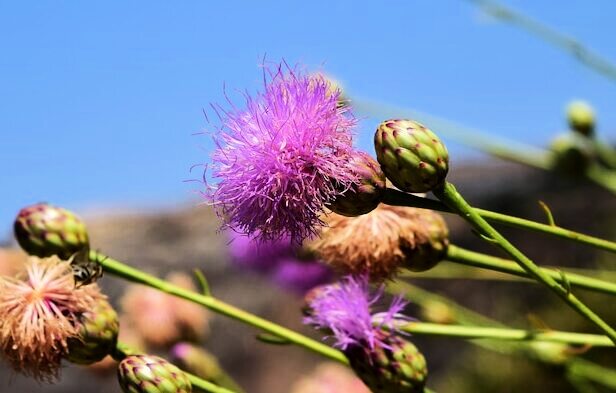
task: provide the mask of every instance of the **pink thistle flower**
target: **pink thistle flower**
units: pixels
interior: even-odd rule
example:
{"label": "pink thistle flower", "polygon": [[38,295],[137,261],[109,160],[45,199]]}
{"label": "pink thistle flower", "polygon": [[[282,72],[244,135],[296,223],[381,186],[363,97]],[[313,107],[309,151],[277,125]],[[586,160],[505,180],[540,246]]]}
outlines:
{"label": "pink thistle flower", "polygon": [[282,63],[275,71],[266,69],[264,91],[253,98],[246,94],[246,108],[242,110],[235,108],[224,112],[223,125],[216,140],[218,148],[213,155],[213,175],[220,183],[205,194],[217,205],[226,225],[239,232],[251,235],[261,240],[274,240],[287,236],[296,242],[316,233],[314,228],[323,224],[319,217],[327,204],[357,181],[357,176],[347,167],[352,154],[352,130],[357,121],[349,112],[348,107],[337,105],[341,90],[332,88],[330,82],[320,75],[304,75]]}
{"label": "pink thistle flower", "polygon": [[57,378],[62,357],[68,352],[67,339],[77,336],[79,315],[93,308],[101,295],[98,288],[91,285],[76,288],[71,265],[55,257],[41,259],[34,257],[29,258],[26,264],[25,273],[17,277],[0,277],[0,319],[2,323],[0,330],[0,348],[5,358],[15,370],[41,381],[52,382]]}
{"label": "pink thistle flower", "polygon": [[[401,297],[394,298],[387,311],[373,314],[372,308],[382,296],[384,291],[383,284],[372,295],[370,292],[368,276],[364,275],[359,277],[345,276],[341,282],[321,287],[310,297],[308,305],[309,315],[304,318],[304,322],[317,328],[332,332],[336,340],[335,346],[343,350],[351,345],[365,347],[371,350],[379,348],[388,348],[387,340],[390,335],[396,332],[396,321],[410,319],[400,313],[407,304]],[[385,327],[390,333],[384,332]]]}

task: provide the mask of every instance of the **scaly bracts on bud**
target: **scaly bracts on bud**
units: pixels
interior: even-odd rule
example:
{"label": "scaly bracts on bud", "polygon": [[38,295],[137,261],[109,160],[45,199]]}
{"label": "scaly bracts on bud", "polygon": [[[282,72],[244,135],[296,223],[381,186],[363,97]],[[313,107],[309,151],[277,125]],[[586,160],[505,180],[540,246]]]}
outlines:
{"label": "scaly bracts on bud", "polygon": [[381,201],[382,196],[386,187],[386,178],[377,161],[370,157],[367,153],[358,151],[353,156],[349,164],[350,170],[357,174],[358,178],[358,183],[352,184],[350,188],[344,191],[333,200],[329,207],[334,212],[344,216],[353,217],[368,213],[376,208]]}
{"label": "scaly bracts on bud", "polygon": [[427,380],[428,372],[426,361],[423,355],[414,344],[398,336],[391,336],[387,332],[382,333],[387,337],[383,339],[384,345],[370,350],[366,347],[361,345],[351,345],[344,351],[354,371],[373,392],[384,393],[422,393]]}
{"label": "scaly bracts on bud", "polygon": [[75,253],[89,246],[88,235],[84,224],[79,217],[68,210],[45,203],[40,203],[23,208],[15,219],[14,226],[15,237],[20,245],[28,254],[40,257],[46,257],[57,255],[60,259],[67,260]]}
{"label": "scaly bracts on bud", "polygon": [[177,367],[164,359],[157,356],[149,355],[131,355],[122,360],[118,366],[118,379],[124,393],[188,393],[192,392],[191,384],[186,374]]}
{"label": "scaly bracts on bud", "polygon": [[116,347],[119,329],[119,322],[117,314],[105,297],[101,295],[94,308],[83,313],[78,319],[78,336],[68,339],[68,353],[66,357],[72,363],[88,365],[100,361],[106,356],[112,353]]}
{"label": "scaly bracts on bud", "polygon": [[387,178],[400,190],[410,192],[428,192],[443,184],[448,171],[448,152],[444,145],[434,133],[420,123],[410,120],[393,119],[382,122],[377,129],[374,140],[377,158]]}

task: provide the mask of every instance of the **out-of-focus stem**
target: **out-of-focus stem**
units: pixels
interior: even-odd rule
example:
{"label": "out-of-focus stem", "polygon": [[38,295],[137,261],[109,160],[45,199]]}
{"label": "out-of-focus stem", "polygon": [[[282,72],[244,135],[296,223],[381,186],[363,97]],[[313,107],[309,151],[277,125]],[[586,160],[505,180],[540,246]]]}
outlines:
{"label": "out-of-focus stem", "polygon": [[494,327],[458,325],[448,325],[419,322],[408,322],[399,327],[401,330],[415,335],[424,335],[471,339],[490,339],[508,341],[539,341],[554,342],[577,345],[587,345],[607,347],[611,347],[615,345],[608,337],[601,335],[556,331],[539,331],[519,329],[498,328]]}
{"label": "out-of-focus stem", "polygon": [[449,207],[455,211],[489,241],[503,250],[514,260],[532,277],[546,286],[556,294],[566,303],[584,317],[600,329],[616,344],[616,331],[598,315],[587,306],[568,289],[561,285],[555,280],[539,268],[532,260],[527,257],[496,230],[475,211],[457,191],[451,183],[446,182],[442,187],[433,191],[435,195]]}
{"label": "out-of-focus stem", "polygon": [[[597,248],[616,253],[616,243],[611,241],[587,235],[556,226],[541,223],[517,217],[478,208],[474,208],[475,212],[484,219],[490,222],[547,234],[568,240],[592,246]],[[383,203],[398,206],[406,206],[422,208],[445,212],[453,212],[450,208],[438,201],[416,196],[393,189],[387,189],[383,198]]]}
{"label": "out-of-focus stem", "polygon": [[[448,248],[446,258],[448,261],[465,265],[487,269],[522,277],[533,279],[525,270],[516,263],[512,261],[464,249],[451,244]],[[545,268],[539,268],[543,273],[560,283],[595,291],[613,295],[616,295],[616,284],[606,281],[573,273],[565,273],[561,271]]]}
{"label": "out-of-focus stem", "polygon": [[579,41],[566,35],[527,16],[510,8],[506,7],[495,1],[491,0],[469,0],[479,5],[487,12],[491,15],[513,25],[517,26],[535,36],[567,52],[574,58],[590,68],[606,77],[616,81],[616,66],[600,55],[592,51]]}

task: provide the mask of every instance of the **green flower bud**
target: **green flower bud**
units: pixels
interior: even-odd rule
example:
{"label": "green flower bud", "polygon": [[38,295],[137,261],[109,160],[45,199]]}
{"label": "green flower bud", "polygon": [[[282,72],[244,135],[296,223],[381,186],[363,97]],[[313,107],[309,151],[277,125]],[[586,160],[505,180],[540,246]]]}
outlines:
{"label": "green flower bud", "polygon": [[594,134],[595,122],[595,116],[592,107],[587,103],[583,101],[572,101],[567,108],[567,117],[570,129],[586,136],[591,136]]}
{"label": "green flower bud", "polygon": [[372,349],[359,345],[353,345],[344,350],[354,371],[372,391],[382,393],[397,393],[401,392],[418,393],[423,392],[428,374],[426,360],[417,347],[410,342],[396,336],[391,336],[386,339],[386,343],[389,348],[379,347]]}
{"label": "green flower bud", "polygon": [[400,190],[410,192],[429,192],[444,183],[448,170],[448,152],[444,145],[434,133],[420,123],[410,120],[395,119],[382,122],[377,129],[374,140],[377,159],[388,179]]}
{"label": "green flower bud", "polygon": [[107,355],[111,354],[116,347],[119,328],[119,323],[117,314],[107,300],[101,299],[93,310],[87,312],[82,315],[79,320],[79,336],[68,340],[68,354],[66,358],[73,363],[87,365],[100,361]]}
{"label": "green flower bud", "polygon": [[179,366],[183,369],[203,379],[211,382],[219,386],[235,391],[240,391],[241,389],[225,371],[221,367],[216,357],[212,354],[203,348],[194,344],[184,342],[174,345],[171,351],[172,359],[173,363]]}
{"label": "green flower bud", "polygon": [[530,343],[527,349],[532,357],[542,362],[555,365],[563,365],[571,359],[575,353],[573,349],[566,344],[551,342],[536,341]]}
{"label": "green flower bud", "polygon": [[431,210],[418,209],[414,228],[415,238],[410,242],[405,242],[405,237],[400,238],[401,241],[400,246],[406,258],[403,266],[412,271],[419,272],[425,271],[431,269],[444,259],[446,254],[449,243],[449,233],[447,225],[441,215]]}
{"label": "green flower bud", "polygon": [[352,159],[350,163],[350,168],[359,176],[359,182],[339,196],[328,206],[334,212],[344,216],[353,217],[368,213],[376,208],[379,204],[384,191],[386,187],[386,181],[385,176],[377,162],[367,154],[363,152],[357,152]]}
{"label": "green flower bud", "polygon": [[553,153],[553,161],[552,165],[554,169],[572,175],[581,175],[585,173],[588,168],[596,158],[596,153],[592,141],[582,135],[575,133],[568,133],[557,136],[551,144],[551,149]]}
{"label": "green flower bud", "polygon": [[124,393],[192,393],[192,387],[187,375],[174,365],[164,359],[157,356],[149,355],[131,355],[122,360],[118,367],[118,379]]}
{"label": "green flower bud", "polygon": [[85,226],[79,217],[67,210],[44,203],[40,203],[23,208],[19,213],[14,223],[14,233],[19,244],[28,254],[40,257],[48,257],[56,254],[61,259],[66,260],[75,253],[90,245]]}

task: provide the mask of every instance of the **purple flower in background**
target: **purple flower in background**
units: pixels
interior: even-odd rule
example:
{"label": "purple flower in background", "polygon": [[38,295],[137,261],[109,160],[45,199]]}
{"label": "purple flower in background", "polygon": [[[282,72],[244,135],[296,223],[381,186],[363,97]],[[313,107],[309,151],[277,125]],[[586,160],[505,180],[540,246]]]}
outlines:
{"label": "purple flower in background", "polygon": [[279,260],[279,264],[275,270],[273,277],[274,281],[284,288],[298,292],[303,294],[312,288],[321,285],[331,282],[333,278],[333,272],[329,267],[313,260],[300,260],[296,258],[284,258]]}
{"label": "purple flower in background", "polygon": [[233,232],[229,232],[229,252],[232,263],[239,268],[251,270],[270,277],[273,281],[282,287],[301,294],[316,286],[331,282],[333,278],[333,273],[331,269],[315,260],[305,260],[297,257],[298,246],[289,239],[283,239],[272,241],[258,241],[247,236]]}
{"label": "purple flower in background", "polygon": [[247,236],[232,231],[228,231],[229,243],[229,253],[233,264],[239,267],[262,272],[268,272],[272,270],[279,264],[279,259],[294,255],[294,249],[290,241],[283,239],[272,241],[263,241],[259,242]]}
{"label": "purple flower in background", "polygon": [[357,121],[348,111],[348,107],[337,106],[340,93],[321,75],[304,75],[283,63],[275,69],[265,69],[265,91],[254,97],[246,96],[246,109],[233,108],[223,112],[223,124],[216,139],[218,147],[213,156],[213,176],[220,181],[208,194],[227,225],[237,231],[262,240],[273,240],[288,237],[297,242],[315,233],[315,228],[322,223],[320,219],[324,206],[357,181],[355,174],[346,167],[352,153],[352,130]]}
{"label": "purple flower in background", "polygon": [[372,314],[372,306],[383,296],[384,286],[380,286],[374,294],[370,294],[368,275],[358,277],[348,276],[343,278],[341,282],[319,288],[314,297],[309,301],[310,315],[304,318],[304,323],[312,325],[317,328],[331,331],[336,340],[335,346],[345,351],[349,345],[356,345],[365,346],[374,351],[375,347],[388,348],[386,341],[387,337],[383,332],[383,327],[387,327],[391,331],[395,331],[395,320],[408,320],[409,318],[400,314],[407,303],[398,297],[394,298],[387,312]]}

